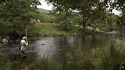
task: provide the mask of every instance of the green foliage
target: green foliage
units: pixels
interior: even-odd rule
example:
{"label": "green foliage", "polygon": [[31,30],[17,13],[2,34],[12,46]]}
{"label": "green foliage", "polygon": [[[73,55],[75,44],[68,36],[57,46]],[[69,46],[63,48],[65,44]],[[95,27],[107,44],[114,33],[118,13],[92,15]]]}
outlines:
{"label": "green foliage", "polygon": [[108,30],[107,31],[117,30],[116,29],[116,24],[118,16],[117,16],[113,14],[106,13],[105,15],[106,19],[105,17],[104,20],[102,22],[104,23],[102,27],[106,27],[104,28]]}
{"label": "green foliage", "polygon": [[12,28],[13,26],[14,32],[18,33],[16,34],[21,34],[25,31],[22,29],[24,29],[28,26],[29,26],[33,25],[30,23],[32,17],[33,18],[35,19],[37,11],[37,6],[39,3],[40,5],[39,0],[33,0],[35,1],[29,0],[10,0],[12,1],[8,0],[4,0],[6,1],[1,2],[0,7],[0,21],[1,19],[0,24],[7,23],[3,25],[10,25]]}
{"label": "green foliage", "polygon": [[54,19],[55,17],[49,13],[40,13],[38,17],[39,17],[41,23],[53,23],[54,21]]}
{"label": "green foliage", "polygon": [[124,21],[125,17],[125,7],[124,9],[125,5],[125,1],[123,0],[115,0],[112,4],[111,6],[117,10],[121,12],[121,15],[120,13],[118,20],[119,18],[118,25],[120,25],[125,26],[125,19]]}
{"label": "green foliage", "polygon": [[[49,2],[53,4],[55,8],[53,9],[56,9],[57,13],[59,10],[59,12],[63,11],[67,12],[75,10],[79,11],[79,13],[82,17],[82,22],[81,22],[83,25],[83,30],[85,30],[88,22],[90,18],[94,15],[94,18],[95,17],[99,15],[100,15],[101,11],[105,10],[103,9],[103,5],[104,6],[102,2],[99,1],[101,0],[90,0],[92,1],[88,0],[79,0],[75,1],[77,0],[70,1],[72,0],[60,0],[62,1],[58,0],[46,0]],[[93,14],[97,14],[95,15]]]}
{"label": "green foliage", "polygon": [[[113,14],[111,14],[107,12],[106,14],[105,12],[103,16],[99,18],[99,16],[96,20],[95,17],[92,17],[91,20],[88,21],[88,25],[94,28],[99,28],[101,30],[106,31],[110,31],[117,30],[117,22],[118,16],[117,16]],[[94,19],[93,20],[93,18],[94,18]]]}
{"label": "green foliage", "polygon": [[[114,1],[108,0],[72,0],[74,1],[70,0],[45,0],[48,2],[53,4],[54,6],[53,10],[54,9],[57,13],[59,13],[63,11],[67,12],[76,10],[80,12],[79,13],[82,17],[82,22],[81,22],[83,26],[83,30],[85,30],[87,25],[91,25],[94,28],[98,27],[104,29],[102,30],[111,31],[114,29],[116,30],[116,21],[118,21],[117,19],[119,19],[119,25],[120,24],[124,25],[124,21],[125,7],[124,9],[125,5],[124,6],[125,2],[124,0],[112,0]],[[111,14],[107,16],[107,13],[114,13],[112,12],[113,10],[114,9],[115,9],[122,12],[121,13],[119,16],[121,18],[114,18],[117,17],[113,15],[115,14]]]}
{"label": "green foliage", "polygon": [[66,18],[66,19],[60,22],[60,25],[62,29],[68,31],[66,30],[71,30],[73,25],[72,20],[70,18]]}
{"label": "green foliage", "polygon": [[61,28],[63,29],[61,30],[66,30],[67,31],[72,30],[73,26],[76,25],[80,25],[80,24],[82,20],[80,15],[76,12],[69,12],[61,11],[60,13],[54,12],[57,10],[53,10],[52,12],[51,10],[51,14],[55,14],[55,18],[54,22],[57,23],[59,23]]}

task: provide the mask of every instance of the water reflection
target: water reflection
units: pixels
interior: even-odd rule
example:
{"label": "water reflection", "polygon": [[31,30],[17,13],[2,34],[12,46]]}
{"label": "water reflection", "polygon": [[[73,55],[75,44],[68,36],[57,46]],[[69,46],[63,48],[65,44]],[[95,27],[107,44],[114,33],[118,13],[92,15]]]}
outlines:
{"label": "water reflection", "polygon": [[107,36],[103,35],[86,35],[82,36],[71,36],[55,37],[48,37],[40,38],[40,39],[35,41],[31,44],[30,44],[29,48],[32,47],[34,47],[37,54],[38,59],[39,58],[44,57],[50,58],[48,59],[58,58],[56,59],[61,59],[61,57],[65,54],[63,53],[68,52],[73,53],[76,49],[81,48],[83,50],[83,54],[85,52],[89,52],[90,49],[97,48],[101,47],[105,45],[105,46],[108,45],[109,41],[107,38]]}

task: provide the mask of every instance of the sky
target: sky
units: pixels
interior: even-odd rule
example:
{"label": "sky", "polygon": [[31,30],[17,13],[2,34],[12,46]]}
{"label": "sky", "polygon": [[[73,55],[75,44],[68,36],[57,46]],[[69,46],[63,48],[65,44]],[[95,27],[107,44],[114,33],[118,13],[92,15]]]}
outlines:
{"label": "sky", "polygon": [[120,15],[121,13],[121,12],[114,9],[113,8],[113,13],[117,15]]}
{"label": "sky", "polygon": [[49,4],[48,6],[47,2],[44,1],[46,0],[40,0],[40,1],[42,5],[38,6],[38,8],[44,8],[42,9],[52,10],[52,6],[53,8],[52,4]]}
{"label": "sky", "polygon": [[[52,4],[49,4],[48,6],[47,2],[44,1],[46,0],[40,0],[40,1],[42,5],[39,5],[38,8],[44,8],[42,9],[52,10],[52,6],[53,8]],[[113,12],[114,14],[119,15],[120,15],[120,12],[114,9]]]}

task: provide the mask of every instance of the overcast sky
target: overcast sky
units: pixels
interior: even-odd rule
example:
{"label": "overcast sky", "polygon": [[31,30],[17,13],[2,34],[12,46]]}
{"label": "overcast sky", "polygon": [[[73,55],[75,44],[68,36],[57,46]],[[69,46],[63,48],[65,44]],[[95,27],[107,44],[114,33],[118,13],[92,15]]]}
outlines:
{"label": "overcast sky", "polygon": [[[53,7],[50,3],[48,6],[47,2],[44,1],[46,0],[40,0],[40,1],[42,5],[38,6],[38,8],[44,8],[42,9],[52,10],[52,6]],[[121,14],[120,13],[119,11],[115,10],[113,10],[113,13],[117,15]]]}
{"label": "overcast sky", "polygon": [[46,0],[40,0],[40,1],[42,5],[38,6],[38,8],[44,8],[42,9],[52,10],[52,5],[50,3],[48,6],[47,2],[44,1]]}

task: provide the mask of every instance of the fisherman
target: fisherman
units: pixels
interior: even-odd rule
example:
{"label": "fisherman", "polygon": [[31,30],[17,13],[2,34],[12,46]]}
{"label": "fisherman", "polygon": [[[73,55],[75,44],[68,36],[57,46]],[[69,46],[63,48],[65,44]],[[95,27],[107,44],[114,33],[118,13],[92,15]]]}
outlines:
{"label": "fisherman", "polygon": [[119,70],[125,70],[125,61],[123,61],[120,65]]}
{"label": "fisherman", "polygon": [[20,49],[23,54],[26,49],[28,45],[28,42],[26,37],[24,36],[20,42]]}

